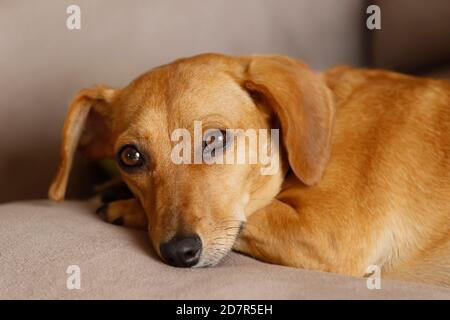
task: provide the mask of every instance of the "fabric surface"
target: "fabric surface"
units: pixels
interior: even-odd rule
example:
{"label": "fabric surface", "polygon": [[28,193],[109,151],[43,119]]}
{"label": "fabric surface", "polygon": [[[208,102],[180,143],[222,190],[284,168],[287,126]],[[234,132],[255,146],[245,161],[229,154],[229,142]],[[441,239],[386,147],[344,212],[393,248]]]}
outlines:
{"label": "fabric surface", "polygon": [[[382,280],[380,290],[369,290],[366,286],[366,280],[333,274],[272,265],[233,253],[222,263],[214,268],[196,269],[183,269],[167,266],[155,256],[150,246],[146,233],[105,223],[93,213],[92,205],[86,202],[67,202],[58,204],[42,200],[0,205],[0,299],[123,299],[325,299],[450,299],[450,289],[423,285]],[[67,290],[66,282],[69,275],[65,273],[69,265],[79,265],[81,273],[81,289]]]}
{"label": "fabric surface", "polygon": [[429,71],[421,75],[428,77],[435,78],[450,79],[450,65],[444,65]]}
{"label": "fabric surface", "polygon": [[381,30],[370,32],[370,47],[371,63],[374,67],[392,69],[408,72],[420,71],[429,67],[437,67],[441,64],[450,63],[450,2],[446,0],[425,1],[421,0],[376,0],[370,2],[379,6],[381,11]]}

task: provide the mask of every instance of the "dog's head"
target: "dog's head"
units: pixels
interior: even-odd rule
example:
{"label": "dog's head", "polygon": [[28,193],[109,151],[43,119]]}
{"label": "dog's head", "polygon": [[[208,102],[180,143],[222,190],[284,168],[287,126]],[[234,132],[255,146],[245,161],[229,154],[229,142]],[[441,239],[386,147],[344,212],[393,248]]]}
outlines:
{"label": "dog's head", "polygon": [[[330,92],[320,78],[301,62],[283,56],[264,56],[230,57],[212,54],[179,60],[152,70],[136,79],[125,88],[117,89],[99,86],[80,91],[71,104],[63,129],[60,165],[49,193],[51,199],[63,200],[74,153],[78,147],[91,159],[116,159],[121,175],[145,210],[149,223],[149,234],[155,249],[168,263],[184,266],[201,266],[214,265],[230,251],[242,225],[248,216],[260,208],[269,204],[278,193],[288,167],[305,185],[312,185],[320,180],[329,157],[334,108]],[[170,257],[174,250],[184,251],[185,259],[181,262]],[[280,129],[280,148],[276,129]]]}

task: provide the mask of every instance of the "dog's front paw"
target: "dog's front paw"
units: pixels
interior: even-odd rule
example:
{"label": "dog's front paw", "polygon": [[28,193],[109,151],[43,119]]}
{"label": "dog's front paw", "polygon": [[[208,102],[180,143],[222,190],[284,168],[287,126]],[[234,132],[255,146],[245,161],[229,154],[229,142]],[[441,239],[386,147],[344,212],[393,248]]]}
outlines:
{"label": "dog's front paw", "polygon": [[144,211],[126,184],[121,181],[111,181],[97,188],[100,194],[100,200],[101,204],[96,211],[99,216],[104,220],[115,225],[121,225],[138,228],[147,228],[147,220]]}
{"label": "dog's front paw", "polygon": [[124,218],[121,214],[121,213],[116,210],[114,210],[114,204],[111,209],[110,207],[110,203],[104,203],[99,207],[97,208],[96,213],[104,220],[115,225],[123,225],[124,223]]}
{"label": "dog's front paw", "polygon": [[121,200],[105,203],[98,207],[96,211],[102,219],[106,221],[115,225],[123,225],[123,226],[141,229],[148,229],[148,224],[147,217],[144,210],[140,204],[137,199],[133,198],[134,199]]}

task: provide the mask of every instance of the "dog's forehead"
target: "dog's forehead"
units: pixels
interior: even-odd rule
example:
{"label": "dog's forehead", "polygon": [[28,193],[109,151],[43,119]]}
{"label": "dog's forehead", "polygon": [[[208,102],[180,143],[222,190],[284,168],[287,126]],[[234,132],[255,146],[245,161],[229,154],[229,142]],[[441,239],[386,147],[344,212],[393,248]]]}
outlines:
{"label": "dog's forehead", "polygon": [[127,114],[132,115],[135,120],[151,122],[161,121],[165,118],[175,125],[184,127],[196,120],[202,120],[213,115],[221,115],[232,121],[242,116],[242,112],[249,112],[253,104],[248,94],[222,64],[216,65],[212,63],[189,63],[185,62],[157,68],[141,76],[125,88],[121,103]]}

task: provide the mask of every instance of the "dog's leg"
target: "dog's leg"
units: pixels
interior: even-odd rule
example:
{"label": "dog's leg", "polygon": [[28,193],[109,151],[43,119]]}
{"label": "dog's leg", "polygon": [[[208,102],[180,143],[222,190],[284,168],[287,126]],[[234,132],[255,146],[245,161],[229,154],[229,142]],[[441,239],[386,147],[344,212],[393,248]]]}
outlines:
{"label": "dog's leg", "polygon": [[105,185],[99,188],[101,201],[102,205],[97,209],[97,213],[106,221],[116,225],[121,225],[129,227],[147,230],[148,226],[147,218],[145,212],[140,203],[134,196],[129,189],[126,184],[121,181],[114,181],[114,182],[105,184]]}
{"label": "dog's leg", "polygon": [[344,256],[346,251],[341,249],[346,243],[337,243],[336,234],[326,231],[321,220],[314,218],[310,215],[300,214],[297,210],[285,203],[275,199],[271,204],[253,213],[247,220],[233,248],[234,250],[264,261],[277,264],[302,268],[360,276],[364,275],[364,255],[357,249],[352,258]]}
{"label": "dog's leg", "polygon": [[116,225],[122,225],[128,227],[146,230],[148,229],[148,221],[145,212],[140,203],[137,199],[133,198],[132,199],[120,200],[115,201],[104,204],[97,209],[97,213],[106,221]]}

